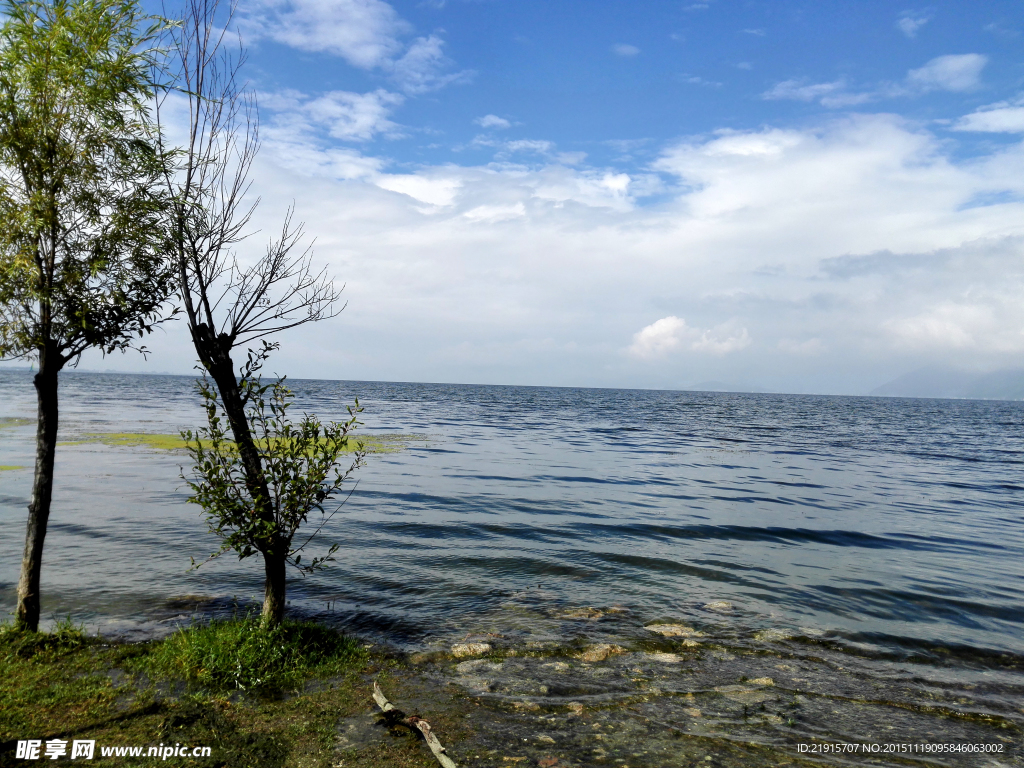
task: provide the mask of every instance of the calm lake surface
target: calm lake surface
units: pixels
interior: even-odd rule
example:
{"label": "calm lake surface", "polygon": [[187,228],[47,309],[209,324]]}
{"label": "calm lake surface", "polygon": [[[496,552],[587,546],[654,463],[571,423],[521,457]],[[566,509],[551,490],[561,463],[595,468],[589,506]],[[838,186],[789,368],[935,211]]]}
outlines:
{"label": "calm lake surface", "polygon": [[[896,659],[931,654],[1024,656],[1024,403],[299,380],[291,382],[299,410],[337,419],[356,395],[364,407],[364,432],[414,435],[399,452],[370,455],[348,503],[325,529],[324,541],[340,543],[336,564],[319,576],[290,580],[290,608],[412,650],[496,617],[511,600],[562,610],[615,607],[635,625],[666,619],[715,623],[720,633],[738,637],[765,629],[818,638],[859,653]],[[179,476],[187,454],[88,441],[59,446],[53,509],[44,558],[44,614],[51,619],[69,614],[92,630],[135,637],[163,633],[192,612],[225,613],[260,599],[262,563],[225,557],[189,572],[190,558],[205,559],[217,546]],[[93,432],[172,432],[203,423],[190,377],[70,373],[62,376],[62,440],[71,442]],[[0,602],[5,613],[14,605],[31,476],[34,427],[15,420],[35,416],[29,372],[0,371],[0,464],[27,467],[0,472]]]}

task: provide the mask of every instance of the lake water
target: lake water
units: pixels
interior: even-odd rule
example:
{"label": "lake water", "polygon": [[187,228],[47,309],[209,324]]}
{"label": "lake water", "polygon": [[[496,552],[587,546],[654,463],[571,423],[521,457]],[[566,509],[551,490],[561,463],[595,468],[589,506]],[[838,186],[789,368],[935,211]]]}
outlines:
{"label": "lake water", "polygon": [[[410,643],[429,635],[440,617],[485,611],[508,594],[536,587],[567,605],[624,605],[652,617],[689,612],[712,601],[729,601],[737,622],[813,629],[845,643],[894,650],[941,646],[1024,654],[1024,403],[623,390],[313,381],[291,381],[299,409],[338,419],[357,395],[364,407],[364,432],[418,434],[402,452],[370,455],[352,498],[325,531],[325,540],[341,544],[336,565],[322,575],[290,582],[293,608],[316,612],[330,603],[334,613]],[[261,593],[262,569],[255,560],[234,564],[228,556],[189,574],[189,556],[200,560],[217,548],[178,475],[187,455],[85,442],[59,447],[53,510],[45,554],[44,613],[77,615],[90,624],[146,627],[161,600],[183,593],[245,599]],[[62,377],[62,441],[90,432],[172,432],[203,423],[191,378],[71,373]],[[4,608],[13,605],[31,476],[28,469],[0,474],[0,594]],[[0,378],[0,416],[32,418],[35,404],[28,372],[2,372]],[[3,429],[0,465],[32,465],[32,424]]]}
{"label": "lake water", "polygon": [[[347,504],[324,530],[324,541],[340,543],[336,564],[323,574],[289,581],[290,609],[410,650],[441,645],[477,633],[521,640],[583,638],[594,642],[643,634],[643,625],[658,621],[691,623],[724,644],[787,637],[860,660],[869,675],[884,676],[898,664],[926,665],[947,682],[984,676],[992,694],[986,706],[1007,713],[1019,708],[1024,637],[1024,403],[368,382],[292,381],[299,410],[337,419],[358,395],[367,433],[412,435],[402,451],[370,455]],[[254,558],[240,563],[229,555],[189,572],[190,556],[200,561],[217,547],[179,475],[187,455],[85,441],[59,447],[53,508],[44,558],[43,609],[48,619],[69,615],[99,632],[134,637],[160,634],[192,615],[226,613],[260,600],[263,568]],[[202,423],[191,378],[69,373],[62,378],[62,441],[97,432],[173,432]],[[0,472],[0,603],[6,612],[14,605],[31,471]],[[0,372],[1,465],[31,465],[33,426],[10,421],[35,415],[29,372]]]}

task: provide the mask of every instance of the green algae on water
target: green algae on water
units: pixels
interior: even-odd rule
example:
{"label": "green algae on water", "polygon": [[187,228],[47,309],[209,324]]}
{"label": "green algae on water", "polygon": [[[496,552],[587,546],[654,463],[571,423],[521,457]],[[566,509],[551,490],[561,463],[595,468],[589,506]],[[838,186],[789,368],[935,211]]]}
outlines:
{"label": "green algae on water", "polygon": [[0,471],[13,471],[22,469],[26,468],[24,466],[14,465],[0,465]]}
{"label": "green algae on water", "polygon": [[[178,434],[136,433],[89,433],[76,436],[74,440],[62,441],[60,445],[78,445],[94,443],[117,447],[143,447],[155,450],[183,451],[188,447],[186,441]],[[345,452],[354,452],[361,449],[372,454],[397,452],[405,448],[411,442],[428,440],[427,436],[414,434],[381,434],[349,439]]]}

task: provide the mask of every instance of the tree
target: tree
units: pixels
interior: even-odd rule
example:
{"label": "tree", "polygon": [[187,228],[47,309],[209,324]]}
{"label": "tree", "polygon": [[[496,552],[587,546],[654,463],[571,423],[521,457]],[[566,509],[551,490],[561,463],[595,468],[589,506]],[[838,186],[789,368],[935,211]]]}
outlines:
{"label": "tree", "polygon": [[235,6],[221,10],[218,0],[187,0],[180,25],[174,27],[169,85],[157,107],[157,118],[172,112],[188,115],[187,137],[176,172],[166,174],[167,187],[175,201],[173,234],[178,288],[193,343],[201,364],[213,382],[233,440],[252,515],[264,534],[253,539],[252,545],[265,561],[265,593],[262,614],[264,625],[278,625],[283,618],[288,544],[277,525],[266,460],[254,438],[245,406],[255,370],[243,365],[237,377],[232,351],[275,332],[337,315],[340,292],[322,271],[313,271],[310,250],[295,252],[302,237],[302,225],[293,226],[292,209],[286,215],[278,238],[271,240],[264,255],[253,263],[243,263],[233,248],[247,236],[246,230],[259,201],[246,203],[251,167],[259,148],[257,107],[253,94],[244,89],[237,76],[245,57],[240,45],[234,54],[228,48],[226,35]]}
{"label": "tree", "polygon": [[[197,384],[207,412],[207,426],[194,433],[190,430],[182,433],[194,464],[192,476],[185,478],[194,494],[190,500],[204,508],[211,531],[223,539],[222,545],[209,559],[234,549],[240,560],[266,551],[266,542],[272,539],[286,561],[305,574],[315,572],[331,559],[338,546],[334,543],[325,555],[302,562],[303,551],[341,506],[340,502],[329,514],[324,505],[331,502],[351,473],[361,465],[364,452],[358,445],[350,445],[350,432],[357,426],[358,402],[350,408],[347,422],[322,424],[315,416],[306,414],[297,425],[287,416],[294,397],[282,379],[263,385],[259,372],[268,355],[277,346],[265,342],[261,349],[248,355],[239,386],[246,406],[246,420],[253,435],[269,495],[265,500],[252,497],[245,464],[225,424],[225,413],[216,390],[206,376]],[[293,546],[293,538],[315,510],[322,515],[318,526],[299,546]],[[355,446],[355,459],[347,470],[341,471],[337,458]],[[252,510],[267,506],[273,514],[268,518],[254,515]],[[284,582],[272,588],[284,597]]]}
{"label": "tree", "polygon": [[50,512],[58,418],[58,374],[67,364],[75,364],[86,349],[97,348],[106,354],[131,348],[161,320],[161,311],[175,284],[165,256],[168,198],[160,183],[166,158],[157,151],[146,105],[152,94],[149,73],[152,45],[162,31],[160,20],[142,14],[135,0],[6,0],[2,6],[7,18],[0,30],[0,259],[0,358],[34,357],[39,366],[34,378],[38,404],[36,459],[16,615],[17,626],[38,630],[42,552]]}

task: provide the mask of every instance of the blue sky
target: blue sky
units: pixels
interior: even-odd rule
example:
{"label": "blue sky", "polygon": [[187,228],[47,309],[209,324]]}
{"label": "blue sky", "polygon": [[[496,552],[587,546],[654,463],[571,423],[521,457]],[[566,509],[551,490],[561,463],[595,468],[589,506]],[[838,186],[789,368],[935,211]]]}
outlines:
{"label": "blue sky", "polygon": [[[292,201],[315,243],[315,257],[345,284],[349,305],[338,319],[283,335],[278,367],[296,377],[675,388],[712,380],[776,391],[860,393],[919,366],[941,364],[981,370],[1022,365],[1024,335],[1024,3],[1001,0],[902,5],[885,2],[666,2],[479,0],[242,0],[235,22],[250,51],[245,73],[260,100],[263,148],[253,176],[263,230],[272,231]],[[182,327],[170,326],[149,344],[156,352],[146,364],[135,358],[86,359],[86,367],[189,371],[193,362]],[[244,259],[257,252],[266,236],[258,233],[240,252]]]}
{"label": "blue sky", "polygon": [[[854,106],[890,111],[919,120],[952,119],[998,93],[1015,92],[1024,77],[1019,33],[1024,11],[1019,2],[949,3],[902,9],[892,3],[778,2],[526,2],[449,0],[443,2],[393,3],[394,18],[407,23],[389,32],[398,46],[408,46],[420,38],[436,37],[447,60],[435,68],[437,79],[453,78],[456,85],[417,93],[393,112],[407,128],[403,138],[385,139],[380,149],[399,163],[487,162],[487,149],[471,142],[481,131],[473,120],[490,113],[511,123],[503,137],[552,141],[563,151],[584,151],[593,161],[622,162],[613,142],[643,142],[650,145],[721,128],[750,129],[766,124],[800,124],[827,112]],[[261,88],[366,92],[379,88],[402,93],[402,82],[377,62],[353,66],[353,54],[329,40],[305,40],[301,51],[274,41],[273,29],[252,51],[250,75]],[[907,85],[906,76],[938,57],[965,54],[984,56],[984,79],[958,87],[936,82]],[[271,24],[288,11],[263,18]]]}

